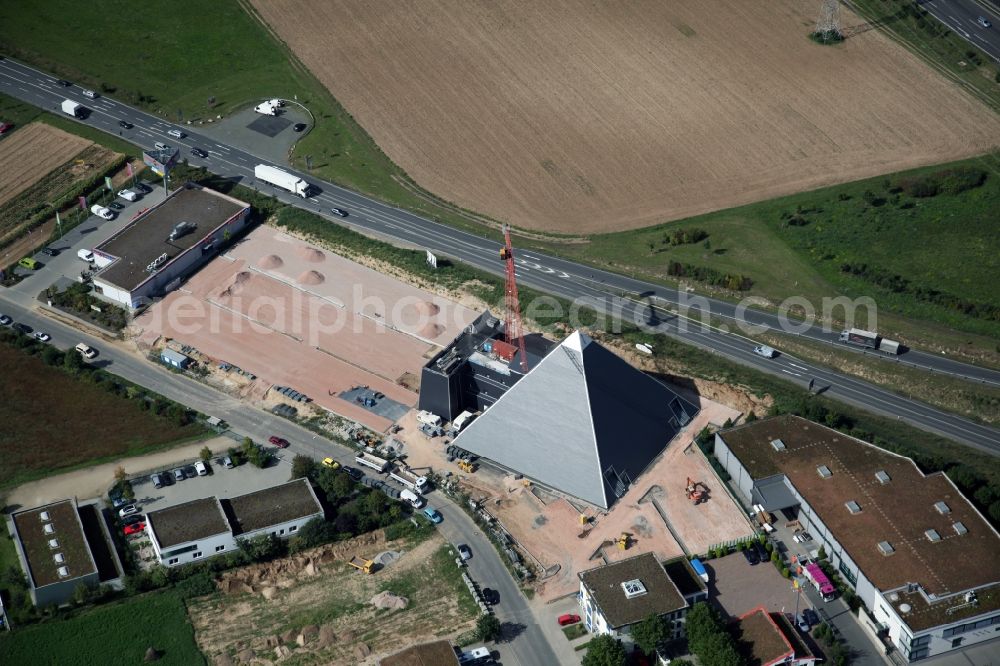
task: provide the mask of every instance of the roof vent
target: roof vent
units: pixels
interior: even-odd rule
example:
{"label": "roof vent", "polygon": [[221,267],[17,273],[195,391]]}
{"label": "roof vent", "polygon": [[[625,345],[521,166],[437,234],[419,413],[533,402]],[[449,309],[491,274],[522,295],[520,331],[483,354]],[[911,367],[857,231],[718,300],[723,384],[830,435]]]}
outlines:
{"label": "roof vent", "polygon": [[786,446],[781,439],[773,439],[770,443],[776,452],[781,452],[786,450]]}
{"label": "roof vent", "polygon": [[50,520],[50,516],[48,512],[47,511],[43,511],[39,513],[40,520],[43,522],[46,522]]}
{"label": "roof vent", "polygon": [[941,540],[940,534],[934,529],[929,529],[924,532],[927,539],[932,542],[937,542]]}
{"label": "roof vent", "polygon": [[832,477],[832,472],[827,465],[821,465],[817,467],[817,471],[820,477],[825,479]]}
{"label": "roof vent", "polygon": [[965,534],[968,532],[968,528],[961,522],[955,522],[952,526],[956,533],[960,536]]}
{"label": "roof vent", "polygon": [[890,602],[894,602],[892,603],[898,602],[899,598],[899,596],[897,592],[892,592],[887,595]]}
{"label": "roof vent", "polygon": [[639,579],[635,579],[623,582],[621,584],[627,599],[632,599],[646,594],[647,592],[645,587]]}
{"label": "roof vent", "polygon": [[845,503],[846,507],[851,514],[856,514],[861,512],[861,507],[856,501],[852,500]]}
{"label": "roof vent", "polygon": [[55,530],[54,526],[50,523],[45,523],[43,526],[43,532],[46,534],[52,534],[56,531]]}
{"label": "roof vent", "polygon": [[907,603],[904,603],[899,605],[899,611],[903,614],[909,613],[912,609],[911,605]]}
{"label": "roof vent", "polygon": [[65,560],[64,555],[61,553],[56,553],[53,557],[54,561],[59,564],[62,564]]}
{"label": "roof vent", "polygon": [[951,511],[950,507],[943,501],[939,501],[934,504],[935,509],[942,515],[950,513]]}
{"label": "roof vent", "polygon": [[878,543],[878,548],[881,553],[885,556],[892,555],[895,551],[892,545],[887,541],[882,541]]}
{"label": "roof vent", "polygon": [[884,485],[890,482],[892,478],[883,470],[879,470],[881,471],[876,472],[875,477],[880,483]]}
{"label": "roof vent", "polygon": [[59,547],[59,543],[58,540],[53,538],[53,539],[48,540],[48,545],[50,549],[55,549]]}
{"label": "roof vent", "polygon": [[66,566],[62,566],[57,569],[57,572],[60,578],[64,578],[69,576],[69,571],[67,567]]}

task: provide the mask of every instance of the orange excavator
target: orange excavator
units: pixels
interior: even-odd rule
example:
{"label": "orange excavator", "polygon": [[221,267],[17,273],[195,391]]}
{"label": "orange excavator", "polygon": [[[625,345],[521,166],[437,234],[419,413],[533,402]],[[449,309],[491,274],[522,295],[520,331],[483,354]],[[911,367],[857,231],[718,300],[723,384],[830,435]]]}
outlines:
{"label": "orange excavator", "polygon": [[689,476],[687,479],[686,490],[687,498],[695,505],[707,500],[707,490],[702,482],[694,481]]}

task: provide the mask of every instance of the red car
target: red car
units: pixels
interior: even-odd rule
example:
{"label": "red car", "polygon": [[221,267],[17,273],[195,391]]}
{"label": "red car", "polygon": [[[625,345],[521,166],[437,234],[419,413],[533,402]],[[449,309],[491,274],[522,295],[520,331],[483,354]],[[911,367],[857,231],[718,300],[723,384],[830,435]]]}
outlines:
{"label": "red car", "polygon": [[579,615],[575,614],[565,614],[560,616],[559,616],[557,620],[560,626],[566,626],[578,623],[581,619]]}
{"label": "red car", "polygon": [[140,533],[144,531],[146,526],[146,522],[138,522],[125,526],[124,530],[124,534],[128,536]]}
{"label": "red car", "polygon": [[279,448],[285,448],[289,447],[289,442],[286,440],[277,436],[271,436],[269,439],[269,443]]}
{"label": "red car", "polygon": [[0,122],[0,135],[5,133],[14,127],[13,123]]}

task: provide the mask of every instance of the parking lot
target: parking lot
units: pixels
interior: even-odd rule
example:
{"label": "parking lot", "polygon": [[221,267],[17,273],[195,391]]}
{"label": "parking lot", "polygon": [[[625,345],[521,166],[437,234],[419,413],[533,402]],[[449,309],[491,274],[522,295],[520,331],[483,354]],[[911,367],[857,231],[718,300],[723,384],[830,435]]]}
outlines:
{"label": "parking lot", "polygon": [[[750,565],[745,559],[742,553],[734,553],[725,557],[706,561],[705,565],[710,575],[709,590],[710,598],[718,604],[727,615],[736,617],[762,604],[769,612],[783,612],[794,613],[796,605],[796,594],[792,587],[791,580],[784,579],[769,560],[756,565]],[[800,602],[800,610],[810,604],[804,595]]]}

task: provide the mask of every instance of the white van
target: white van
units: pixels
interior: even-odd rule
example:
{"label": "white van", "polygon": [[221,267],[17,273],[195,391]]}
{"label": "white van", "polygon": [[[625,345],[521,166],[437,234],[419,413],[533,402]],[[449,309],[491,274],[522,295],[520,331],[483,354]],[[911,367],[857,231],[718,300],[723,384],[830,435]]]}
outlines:
{"label": "white van", "polygon": [[78,258],[79,258],[89,263],[94,261],[95,257],[92,251],[87,249],[81,249],[77,251]]}
{"label": "white van", "polygon": [[451,429],[456,432],[459,432],[474,419],[474,414],[468,411],[464,411],[455,418],[452,423]]}
{"label": "white van", "polygon": [[207,467],[204,462],[199,461],[194,464],[195,470],[199,476],[204,476],[208,475],[208,471]]}
{"label": "white van", "polygon": [[179,139],[183,139],[186,135],[185,133],[178,129],[174,128],[167,131],[167,134],[174,137]]}
{"label": "white van", "polygon": [[424,505],[425,499],[408,489],[403,489],[400,494],[400,499],[409,503],[413,508],[418,509]]}
{"label": "white van", "polygon": [[83,89],[85,90],[82,90],[82,94],[86,97],[93,99],[95,99],[100,96],[95,92],[91,90],[87,89]]}
{"label": "white van", "polygon": [[172,147],[162,142],[156,142],[155,141],[154,146],[157,150],[165,151],[169,151]]}

